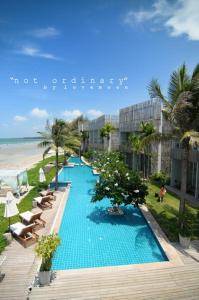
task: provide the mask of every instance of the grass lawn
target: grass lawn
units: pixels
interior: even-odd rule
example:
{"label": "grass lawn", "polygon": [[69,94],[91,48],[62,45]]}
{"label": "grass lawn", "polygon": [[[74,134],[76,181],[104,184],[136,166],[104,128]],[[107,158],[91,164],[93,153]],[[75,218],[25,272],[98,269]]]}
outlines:
{"label": "grass lawn", "polygon": [[[37,163],[35,167],[31,168],[28,172],[29,185],[34,187],[22,200],[18,206],[19,211],[22,212],[33,209],[32,208],[32,202],[33,198],[39,195],[39,191],[44,187],[46,187],[51,180],[55,177],[55,168],[53,167],[46,175],[46,183],[44,184],[39,183],[38,179],[39,177],[39,169],[44,166],[50,162],[54,162],[55,161],[55,157],[50,157],[46,159]],[[5,249],[6,243],[5,239],[3,237],[3,233],[7,232],[8,226],[8,219],[3,217],[4,213],[4,204],[0,204],[0,253]],[[15,216],[11,218],[11,223],[14,223],[20,221],[19,216]],[[63,157],[61,156],[59,157],[60,161],[63,161]]]}
{"label": "grass lawn", "polygon": [[[171,193],[167,192],[163,203],[158,202],[154,195],[157,192],[159,192],[159,188],[156,184],[149,183],[149,194],[146,198],[146,202],[147,206],[162,229],[168,237],[170,241],[178,241],[178,216],[179,200],[176,196]],[[194,208],[186,204],[186,211],[190,216],[192,223],[193,239],[199,239],[199,208]]]}

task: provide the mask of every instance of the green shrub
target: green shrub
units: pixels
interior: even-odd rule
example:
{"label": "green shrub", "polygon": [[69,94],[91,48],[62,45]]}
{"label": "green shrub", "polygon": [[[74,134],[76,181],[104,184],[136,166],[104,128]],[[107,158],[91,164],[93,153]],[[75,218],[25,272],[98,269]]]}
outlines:
{"label": "green shrub", "polygon": [[84,157],[89,160],[92,159],[93,159],[95,152],[94,150],[90,149],[82,155],[84,156]]}
{"label": "green shrub", "polygon": [[170,183],[170,179],[168,175],[167,175],[163,172],[156,172],[151,175],[151,180],[162,185],[168,184]]}

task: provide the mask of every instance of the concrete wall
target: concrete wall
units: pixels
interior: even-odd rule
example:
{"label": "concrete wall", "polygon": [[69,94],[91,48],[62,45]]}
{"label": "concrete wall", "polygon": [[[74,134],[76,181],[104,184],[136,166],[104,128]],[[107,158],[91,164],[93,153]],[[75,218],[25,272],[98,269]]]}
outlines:
{"label": "concrete wall", "polygon": [[119,117],[116,115],[104,115],[100,117],[89,122],[88,126],[89,138],[89,147],[98,150],[108,150],[108,141],[105,137],[103,140],[100,136],[100,130],[106,123],[110,123],[114,126],[115,130],[111,135],[111,149],[114,150],[118,150],[119,148]]}
{"label": "concrete wall", "polygon": [[[130,160],[129,156],[132,151],[128,141],[128,137],[130,133],[139,133],[140,123],[143,121],[151,121],[159,132],[165,133],[169,131],[169,126],[167,122],[163,119],[162,112],[163,107],[161,102],[157,100],[150,100],[142,103],[137,104],[121,109],[119,115],[119,120],[120,142],[120,150],[128,154],[128,161],[132,161],[130,167],[135,168],[135,158]],[[151,151],[152,155],[151,160],[151,173],[162,170],[168,173],[170,172],[170,162],[168,158],[170,155],[170,142],[159,143],[151,145]]]}

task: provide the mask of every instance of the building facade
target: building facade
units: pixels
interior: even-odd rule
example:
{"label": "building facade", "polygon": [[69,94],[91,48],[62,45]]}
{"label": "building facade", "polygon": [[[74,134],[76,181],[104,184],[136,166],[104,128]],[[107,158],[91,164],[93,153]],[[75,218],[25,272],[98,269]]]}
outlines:
{"label": "building facade", "polygon": [[[107,151],[108,149],[109,144],[110,142],[110,147],[112,151],[117,150],[119,150],[119,117],[116,115],[103,115],[98,118],[93,120],[88,123],[89,146],[89,148],[91,148],[97,150],[103,150]],[[107,123],[108,123],[112,124],[115,129],[110,135],[110,141],[106,138],[102,138],[100,135],[100,129]]]}
{"label": "building facade", "polygon": [[126,157],[126,161],[130,168],[141,171],[147,176],[151,174],[151,173],[163,171],[169,174],[170,170],[170,162],[169,160],[171,148],[171,143],[167,142],[153,143],[150,150],[151,155],[143,155],[133,152],[132,147],[129,141],[129,136],[131,133],[138,134],[140,130],[140,124],[143,120],[143,122],[149,121],[153,123],[157,131],[161,133],[166,133],[169,131],[169,127],[167,123],[164,119],[162,113],[162,103],[157,100],[151,100],[141,103],[137,104],[121,109],[119,115],[119,121],[120,143],[120,150],[124,153]]}
{"label": "building facade", "polygon": [[[138,134],[140,130],[140,123],[149,121],[153,123],[157,131],[161,133],[169,133],[170,129],[169,125],[163,117],[162,112],[163,106],[161,102],[157,100],[150,100],[144,102],[120,109],[119,116],[115,115],[104,115],[94,120],[84,122],[79,124],[79,131],[86,133],[83,144],[85,149],[108,150],[108,139],[100,137],[100,130],[106,123],[110,123],[115,127],[115,131],[111,135],[111,150],[120,150],[125,156],[127,163],[131,169],[141,171],[146,176],[158,172],[163,171],[170,176],[170,189],[177,194],[180,194],[181,180],[181,163],[183,152],[183,150],[180,143],[174,141],[168,142],[153,143],[150,147],[151,156],[138,154],[133,151],[129,141],[129,134]],[[187,179],[187,200],[192,201],[194,204],[199,202],[199,146],[195,145],[190,152]]]}
{"label": "building facade", "polygon": [[[187,199],[190,200],[199,202],[199,147],[196,145],[191,148],[189,155],[189,160],[187,176],[187,188],[186,186],[187,192]],[[174,141],[172,142],[171,161],[171,182],[170,184],[173,189],[174,187],[174,192],[178,193],[181,187],[181,172],[182,170],[181,165],[183,154],[183,150],[180,143]]]}

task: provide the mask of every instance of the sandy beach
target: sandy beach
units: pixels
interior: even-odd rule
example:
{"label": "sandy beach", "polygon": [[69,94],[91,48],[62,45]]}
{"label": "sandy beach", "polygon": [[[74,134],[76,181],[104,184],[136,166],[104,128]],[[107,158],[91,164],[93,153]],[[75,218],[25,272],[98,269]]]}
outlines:
{"label": "sandy beach", "polygon": [[36,143],[26,143],[22,144],[14,144],[0,145],[0,169],[18,169],[29,168],[36,163],[41,160],[42,160],[42,154],[44,150],[44,149],[38,147]]}

